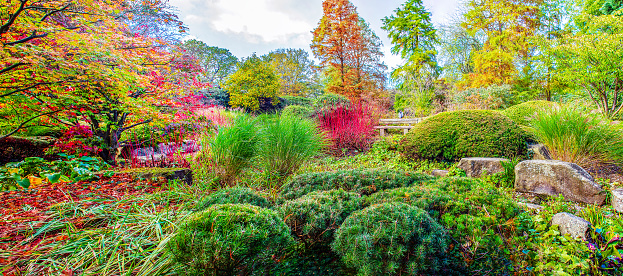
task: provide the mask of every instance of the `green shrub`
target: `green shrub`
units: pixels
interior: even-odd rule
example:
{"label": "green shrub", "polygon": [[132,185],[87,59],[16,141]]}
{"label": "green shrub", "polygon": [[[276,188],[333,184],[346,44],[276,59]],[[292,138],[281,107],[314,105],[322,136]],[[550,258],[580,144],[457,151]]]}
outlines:
{"label": "green shrub", "polygon": [[318,129],[315,123],[310,120],[286,116],[277,117],[273,120],[263,120],[265,121],[261,130],[261,137],[258,149],[258,156],[263,170],[280,178],[288,176],[296,172],[302,164],[319,153],[325,143],[322,135]]}
{"label": "green shrub", "polygon": [[257,145],[259,141],[258,131],[255,120],[248,116],[238,116],[230,127],[219,128],[218,134],[209,142],[212,159],[212,164],[214,172],[221,181],[227,184],[231,184],[242,171],[244,169],[250,165],[251,160],[256,154]]}
{"label": "green shrub", "polygon": [[196,208],[199,212],[200,211],[204,210],[213,205],[220,204],[247,204],[264,208],[270,208],[271,206],[270,202],[265,198],[260,195],[252,189],[244,187],[234,187],[230,188],[222,189],[208,195],[200,201]]}
{"label": "green shrub", "polygon": [[371,195],[365,199],[365,205],[371,205],[392,202],[400,202],[421,208],[427,211],[432,218],[440,222],[453,238],[453,249],[448,255],[451,260],[449,268],[455,271],[489,271],[491,275],[507,275],[513,268],[511,260],[514,254],[521,254],[518,245],[522,240],[523,233],[515,230],[522,227],[521,222],[515,219],[521,213],[511,197],[497,189],[493,184],[479,179],[456,177],[458,178],[442,178],[424,185],[387,190]]}
{"label": "green shrub", "polygon": [[418,124],[404,137],[398,149],[409,158],[418,159],[425,159],[443,161],[456,161],[465,157],[512,157],[525,155],[527,151],[527,136],[516,123],[496,111],[476,110],[461,110],[463,111],[446,112],[433,116]]}
{"label": "green shrub", "polygon": [[331,94],[327,93],[320,96],[314,99],[313,103],[313,107],[315,112],[320,112],[340,106],[347,107],[351,106],[351,101],[346,97],[341,95],[335,94]]}
{"label": "green shrub", "polygon": [[307,118],[311,116],[313,112],[311,109],[305,106],[295,105],[290,105],[285,107],[282,111],[282,116],[296,117],[303,118]]}
{"label": "green shrub", "polygon": [[550,153],[552,159],[575,163],[581,166],[589,166],[593,165],[597,162],[619,162],[623,161],[623,132],[619,126],[611,124],[609,120],[598,114],[588,113],[579,108],[565,105],[559,108],[554,108],[546,112],[542,112],[536,115],[527,129],[536,139],[540,143],[544,144]]}
{"label": "green shrub", "polygon": [[308,97],[294,96],[284,96],[280,98],[282,98],[286,107],[289,106],[295,105],[300,106],[311,108],[313,104],[313,99],[307,98]]}
{"label": "green shrub", "polygon": [[364,195],[368,195],[376,192],[382,190],[401,187],[405,187],[421,183],[433,179],[430,176],[418,173],[403,172],[384,169],[356,169],[351,170],[302,174],[297,176],[284,185],[282,197],[287,200],[295,199],[314,191],[324,191],[336,189],[342,189]]}
{"label": "green shrub", "polygon": [[328,246],[333,240],[333,235],[335,231],[351,213],[362,208],[362,199],[360,195],[355,193],[345,191],[341,190],[321,191],[313,192],[295,200],[289,201],[278,207],[279,212],[285,220],[295,238],[299,240],[308,248],[316,246]]}
{"label": "green shrub", "polygon": [[249,205],[226,204],[222,205],[214,205],[203,211],[192,215],[181,224],[178,231],[167,244],[167,251],[172,254],[175,262],[186,267],[189,275],[237,275],[245,268],[252,267],[254,263],[266,262],[272,254],[276,254],[293,243],[293,239],[289,234],[289,230],[281,217],[271,210]]}
{"label": "green shrub", "polygon": [[369,207],[360,211],[355,212],[349,216],[338,230],[332,248],[340,255],[345,264],[356,269],[359,275],[431,275],[439,272],[445,264],[444,256],[448,245],[448,239],[442,226],[437,223],[422,209],[402,203],[386,203]]}
{"label": "green shrub", "polygon": [[518,125],[525,126],[529,125],[529,121],[533,119],[535,115],[541,112],[549,110],[559,105],[557,103],[549,101],[538,100],[536,101],[530,101],[515,105],[508,108],[502,112],[505,115],[518,124]]}

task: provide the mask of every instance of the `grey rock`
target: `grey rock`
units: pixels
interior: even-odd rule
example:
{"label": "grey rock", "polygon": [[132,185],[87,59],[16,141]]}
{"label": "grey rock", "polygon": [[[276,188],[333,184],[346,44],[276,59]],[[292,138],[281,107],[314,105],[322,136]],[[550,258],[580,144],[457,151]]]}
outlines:
{"label": "grey rock", "polygon": [[544,207],[540,205],[530,203],[518,202],[517,205],[526,209],[536,210],[539,211],[544,209]]}
{"label": "grey rock", "polygon": [[616,189],[612,191],[612,204],[616,212],[623,212],[623,189]]}
{"label": "grey rock", "polygon": [[515,168],[515,187],[516,191],[552,196],[563,195],[567,200],[584,203],[602,205],[607,196],[601,186],[595,182],[592,176],[582,168],[576,164],[554,160],[529,160],[519,163]]}
{"label": "grey rock", "polygon": [[563,235],[569,234],[572,238],[580,238],[587,241],[587,234],[590,228],[591,224],[587,221],[583,219],[572,214],[563,212],[564,213],[559,213],[553,216],[552,221],[552,225],[558,225],[560,233]]}
{"label": "grey rock", "polygon": [[533,152],[534,153],[533,158],[535,160],[550,160],[552,159],[550,153],[544,144],[534,144],[534,145],[530,145],[529,150]]}
{"label": "grey rock", "polygon": [[437,177],[446,177],[449,173],[449,171],[447,170],[434,170],[431,172],[432,176]]}
{"label": "grey rock", "polygon": [[468,177],[479,177],[486,171],[489,175],[505,171],[501,163],[503,161],[508,162],[508,159],[500,158],[491,158],[473,157],[471,158],[462,158],[458,163],[457,167],[465,171]]}

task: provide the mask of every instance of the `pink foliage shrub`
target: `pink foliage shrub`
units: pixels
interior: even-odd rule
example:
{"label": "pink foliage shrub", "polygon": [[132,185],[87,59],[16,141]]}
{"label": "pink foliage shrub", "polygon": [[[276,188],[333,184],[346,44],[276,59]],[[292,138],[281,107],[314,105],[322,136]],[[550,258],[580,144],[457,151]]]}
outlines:
{"label": "pink foliage shrub", "polygon": [[54,145],[46,150],[47,154],[63,153],[68,155],[87,156],[95,156],[102,150],[97,146],[97,142],[93,135],[93,133],[89,127],[83,126],[73,126],[65,131],[60,139],[56,141]]}
{"label": "pink foliage shrub", "polygon": [[356,104],[349,107],[339,106],[324,112],[317,114],[318,118],[319,126],[326,134],[331,142],[331,152],[335,154],[342,153],[343,149],[350,151],[364,151],[370,148],[373,142],[375,134],[374,128],[376,121],[373,115],[373,109],[360,104]]}

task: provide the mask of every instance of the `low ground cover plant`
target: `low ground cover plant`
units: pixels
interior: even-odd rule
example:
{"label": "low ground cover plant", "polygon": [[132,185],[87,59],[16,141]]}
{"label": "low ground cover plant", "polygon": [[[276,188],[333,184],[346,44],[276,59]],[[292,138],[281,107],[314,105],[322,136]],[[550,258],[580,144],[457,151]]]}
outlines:
{"label": "low ground cover plant", "polygon": [[444,255],[448,245],[448,239],[442,226],[434,220],[422,209],[402,203],[385,203],[368,207],[349,216],[338,230],[332,248],[339,254],[346,265],[355,268],[358,275],[433,275],[441,272],[446,263]]}
{"label": "low ground cover plant", "polygon": [[465,110],[461,111],[445,112],[429,118],[415,126],[402,140],[399,147],[399,151],[409,158],[418,159],[425,159],[441,161],[456,161],[465,157],[517,157],[525,155],[527,151],[527,135],[516,123],[496,111],[480,110]]}
{"label": "low ground cover plant", "polygon": [[315,191],[326,191],[336,189],[341,189],[357,193],[363,195],[371,194],[386,189],[411,186],[423,183],[433,178],[424,174],[398,171],[383,169],[354,169],[356,170],[335,171],[303,174],[295,177],[285,184],[281,195],[283,199],[289,200],[294,199]]}

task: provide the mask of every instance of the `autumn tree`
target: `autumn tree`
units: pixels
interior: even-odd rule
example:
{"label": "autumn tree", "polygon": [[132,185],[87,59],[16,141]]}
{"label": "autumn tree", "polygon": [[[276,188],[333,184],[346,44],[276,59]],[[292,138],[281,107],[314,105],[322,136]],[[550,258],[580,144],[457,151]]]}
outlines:
{"label": "autumn tree", "polygon": [[278,95],[280,88],[279,78],[268,64],[254,54],[240,63],[238,70],[227,78],[223,88],[229,92],[230,96],[230,105],[233,107],[238,107],[255,112],[259,110],[263,102],[269,102],[270,106],[278,104]]}
{"label": "autumn tree", "polygon": [[133,33],[119,20],[126,7],[123,1],[96,1],[86,0],[64,1],[46,1],[12,0],[0,7],[0,29],[2,48],[0,54],[5,66],[0,71],[0,101],[3,137],[11,135],[33,123],[64,125],[70,126],[86,122],[105,145],[101,155],[106,161],[113,162],[113,153],[116,149],[122,132],[138,125],[150,122],[151,117],[161,116],[155,108],[155,104],[163,104],[188,89],[167,78],[175,74],[163,74],[175,71],[175,56],[165,48],[153,46],[158,44],[152,38]]}
{"label": "autumn tree", "polygon": [[379,42],[374,40],[374,36],[364,30],[366,25],[362,23],[354,5],[349,0],[324,0],[323,5],[323,16],[313,34],[311,47],[314,54],[320,61],[325,74],[329,79],[327,90],[331,93],[341,94],[352,99],[360,99],[366,88],[366,81],[370,81],[373,76],[374,71],[368,68],[380,65],[377,61],[380,53],[376,47],[380,47]]}
{"label": "autumn tree", "polygon": [[182,45],[182,49],[196,58],[203,71],[201,75],[203,80],[212,84],[216,87],[221,87],[228,76],[235,72],[238,62],[238,58],[233,55],[228,49],[221,48],[213,46],[209,46],[202,41],[193,39],[185,41]]}
{"label": "autumn tree", "polygon": [[474,87],[486,87],[491,85],[514,84],[518,78],[529,77],[533,69],[531,62],[531,57],[534,53],[535,46],[530,39],[535,37],[540,25],[540,14],[543,0],[471,0],[467,3],[469,9],[465,15],[464,28],[472,34],[482,32],[487,37],[482,49],[474,53],[473,59],[475,72],[468,76],[469,86]]}
{"label": "autumn tree", "polygon": [[278,96],[307,96],[314,93],[320,89],[318,81],[318,77],[313,60],[309,59],[309,53],[302,49],[277,49],[261,57],[274,71],[279,76],[281,88]]}

